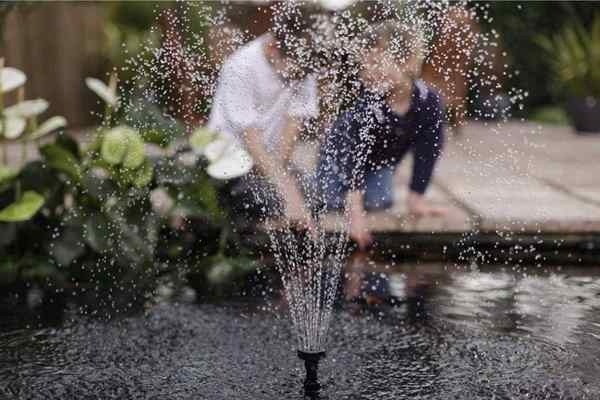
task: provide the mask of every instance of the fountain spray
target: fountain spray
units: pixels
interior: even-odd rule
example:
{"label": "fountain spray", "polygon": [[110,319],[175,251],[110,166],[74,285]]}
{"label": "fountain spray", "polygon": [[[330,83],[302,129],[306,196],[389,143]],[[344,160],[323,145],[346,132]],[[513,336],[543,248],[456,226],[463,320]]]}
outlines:
{"label": "fountain spray", "polygon": [[311,397],[318,396],[321,386],[318,380],[318,365],[320,360],[326,356],[326,352],[315,352],[317,353],[304,352],[298,349],[298,357],[304,361],[305,365],[306,373],[306,377],[304,383],[305,396]]}

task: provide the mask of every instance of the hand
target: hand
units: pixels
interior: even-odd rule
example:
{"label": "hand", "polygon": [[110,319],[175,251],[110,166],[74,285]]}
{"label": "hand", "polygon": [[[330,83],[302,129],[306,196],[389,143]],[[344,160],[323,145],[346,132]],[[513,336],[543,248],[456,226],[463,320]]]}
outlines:
{"label": "hand", "polygon": [[423,195],[413,192],[411,192],[408,197],[407,202],[408,214],[418,218],[431,216],[432,217],[442,217],[448,214],[448,210],[444,207],[440,207],[429,204],[425,199]]}
{"label": "hand", "polygon": [[365,250],[368,245],[372,242],[372,236],[368,226],[368,222],[366,216],[363,212],[352,212],[350,216],[350,229],[349,234],[350,238],[354,240],[358,245],[360,250]]}

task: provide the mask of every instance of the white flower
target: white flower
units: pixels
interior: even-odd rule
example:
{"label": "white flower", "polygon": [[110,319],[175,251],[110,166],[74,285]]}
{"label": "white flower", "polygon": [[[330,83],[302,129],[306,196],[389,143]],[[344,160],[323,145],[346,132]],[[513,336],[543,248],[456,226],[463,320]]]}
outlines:
{"label": "white flower", "polygon": [[26,120],[22,118],[18,117],[6,117],[1,120],[2,125],[2,132],[3,136],[7,139],[15,139],[19,137],[24,131],[26,127]]}
{"label": "white flower", "polygon": [[353,4],[356,0],[320,0],[319,3],[324,7],[331,10],[342,10],[348,7]]}
{"label": "white flower", "polygon": [[30,118],[36,116],[45,112],[48,108],[49,104],[46,100],[42,99],[37,99],[33,100],[28,100],[20,102],[12,106],[8,107],[4,109],[4,115],[9,116],[25,118]]}
{"label": "white flower", "polygon": [[37,139],[46,135],[56,130],[64,127],[67,125],[67,121],[64,117],[60,116],[54,116],[45,121],[35,130],[29,135],[29,139]]}
{"label": "white flower", "polygon": [[210,143],[206,145],[201,153],[206,157],[209,162],[214,162],[224,155],[228,148],[231,144],[231,141],[221,136],[214,140]]}
{"label": "white flower", "polygon": [[25,74],[21,71],[15,68],[5,67],[0,70],[0,92],[5,93],[9,92],[25,84],[27,79]]}
{"label": "white flower", "polygon": [[190,144],[194,151],[204,156],[210,162],[206,172],[213,178],[224,180],[235,178],[244,175],[250,171],[253,165],[253,162],[249,154],[243,149],[239,143],[220,133],[202,127],[195,130],[190,138]]}
{"label": "white flower", "polygon": [[242,148],[232,141],[229,145],[222,149],[218,157],[214,158],[211,162],[207,169],[207,173],[213,178],[225,180],[242,176],[249,172],[253,166],[253,162],[249,154]]}
{"label": "white flower", "polygon": [[119,99],[117,95],[116,76],[112,75],[108,85],[98,79],[89,77],[84,80],[88,88],[101,98],[101,99],[114,108],[118,105]]}

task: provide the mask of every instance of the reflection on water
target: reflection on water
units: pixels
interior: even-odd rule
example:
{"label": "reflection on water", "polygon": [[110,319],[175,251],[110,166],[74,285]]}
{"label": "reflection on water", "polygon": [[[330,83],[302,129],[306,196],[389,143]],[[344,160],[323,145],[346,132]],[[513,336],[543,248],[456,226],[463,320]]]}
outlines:
{"label": "reflection on water", "polygon": [[[328,399],[600,399],[600,268],[565,268],[547,272],[526,268],[431,265],[420,264],[391,266],[355,255],[346,267],[342,301],[332,326],[328,355],[321,368]],[[108,322],[82,315],[75,310],[67,311],[63,325],[40,328],[26,328],[16,320],[2,320],[0,340],[0,399],[51,399],[126,398],[195,399],[266,399],[301,398],[302,366],[296,358],[285,310],[264,310],[264,300],[246,298],[213,304],[160,304],[142,314]]]}
{"label": "reflection on water", "polygon": [[521,266],[517,272],[507,267],[486,266],[483,270],[476,266],[455,266],[428,264],[391,266],[383,262],[374,262],[363,255],[355,254],[346,269],[345,299],[359,304],[362,299],[368,304],[420,304],[423,313],[433,313],[437,319],[465,325],[471,328],[531,335],[558,345],[569,343],[576,344],[582,334],[600,340],[600,316],[596,315],[600,309],[600,267],[558,268],[551,272]]}

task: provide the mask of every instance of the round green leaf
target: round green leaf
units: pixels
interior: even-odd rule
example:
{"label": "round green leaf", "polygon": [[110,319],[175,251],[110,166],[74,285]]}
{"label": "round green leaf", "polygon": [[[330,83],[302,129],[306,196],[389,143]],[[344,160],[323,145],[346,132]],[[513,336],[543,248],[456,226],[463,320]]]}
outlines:
{"label": "round green leaf", "polygon": [[121,163],[127,152],[128,148],[128,133],[131,129],[123,126],[119,126],[108,131],[104,136],[101,148],[101,156],[106,162],[112,165],[117,165]]}
{"label": "round green leaf", "polygon": [[123,167],[130,169],[135,169],[139,167],[144,163],[145,157],[145,145],[143,140],[140,135],[136,132],[132,130],[128,130],[126,133],[127,143],[127,150],[125,156],[123,160]]}

